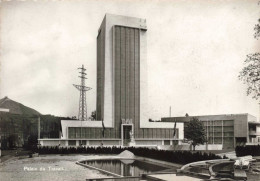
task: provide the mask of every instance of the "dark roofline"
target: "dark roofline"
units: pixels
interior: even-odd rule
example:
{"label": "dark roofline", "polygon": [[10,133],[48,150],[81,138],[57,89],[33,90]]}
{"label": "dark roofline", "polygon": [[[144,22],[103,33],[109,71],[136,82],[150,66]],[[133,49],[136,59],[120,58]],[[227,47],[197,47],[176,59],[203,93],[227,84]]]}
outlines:
{"label": "dark roofline", "polygon": [[123,25],[113,25],[116,27],[121,27],[128,28],[139,29],[144,31],[148,31],[147,30],[146,26],[144,27],[129,26]]}

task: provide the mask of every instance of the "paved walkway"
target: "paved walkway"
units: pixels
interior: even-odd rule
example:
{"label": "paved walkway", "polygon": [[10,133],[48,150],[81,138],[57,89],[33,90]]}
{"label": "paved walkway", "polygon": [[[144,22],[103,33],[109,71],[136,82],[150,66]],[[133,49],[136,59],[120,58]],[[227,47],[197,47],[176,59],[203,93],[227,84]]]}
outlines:
{"label": "paved walkway", "polygon": [[224,155],[229,158],[232,159],[237,158],[235,151],[230,151],[232,152],[221,153],[216,155],[223,157]]}
{"label": "paved walkway", "polygon": [[157,175],[150,175],[149,174],[148,179],[149,177],[156,180],[157,179],[168,181],[174,181],[172,180],[177,181],[200,181],[201,179],[196,178],[182,175],[178,176],[175,174],[159,174]]}

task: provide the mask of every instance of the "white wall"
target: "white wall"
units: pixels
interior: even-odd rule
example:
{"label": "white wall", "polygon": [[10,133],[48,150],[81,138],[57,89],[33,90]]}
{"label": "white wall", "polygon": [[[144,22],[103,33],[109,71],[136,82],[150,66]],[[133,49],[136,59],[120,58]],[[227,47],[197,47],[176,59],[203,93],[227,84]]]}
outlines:
{"label": "white wall", "polygon": [[[209,144],[208,146],[208,150],[222,150],[223,149],[223,145],[221,144]],[[206,150],[206,145],[199,145],[195,147],[195,150]]]}

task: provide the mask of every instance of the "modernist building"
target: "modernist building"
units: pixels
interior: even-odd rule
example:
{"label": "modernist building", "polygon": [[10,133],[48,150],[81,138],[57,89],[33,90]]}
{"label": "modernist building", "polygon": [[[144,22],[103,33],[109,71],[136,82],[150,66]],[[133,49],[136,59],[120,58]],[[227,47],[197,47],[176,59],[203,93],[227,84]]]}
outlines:
{"label": "modernist building", "polygon": [[[145,19],[106,14],[98,31],[97,40],[97,105],[96,112],[98,121],[73,121],[61,120],[62,132],[61,139],[40,139],[41,145],[57,145],[66,146],[91,145],[100,145],[101,143],[105,145],[144,145],[149,146],[178,144],[182,140],[184,135],[183,130],[184,122],[178,122],[175,129],[175,123],[156,123],[148,121],[147,107],[147,78],[146,71],[147,67],[146,50],[146,34],[147,28]],[[102,120],[103,120],[105,129],[103,138]],[[174,129],[176,134],[173,137]]]}
{"label": "modernist building", "polygon": [[260,144],[260,124],[255,117],[249,114],[230,114],[228,115],[213,115],[201,116],[179,117],[174,117],[162,118],[162,122],[173,122],[176,120],[184,122],[184,136],[185,134],[185,128],[188,122],[192,117],[196,117],[203,123],[208,143],[203,146],[199,146],[203,149],[207,149],[207,145],[211,149],[231,149],[238,145],[253,144]]}

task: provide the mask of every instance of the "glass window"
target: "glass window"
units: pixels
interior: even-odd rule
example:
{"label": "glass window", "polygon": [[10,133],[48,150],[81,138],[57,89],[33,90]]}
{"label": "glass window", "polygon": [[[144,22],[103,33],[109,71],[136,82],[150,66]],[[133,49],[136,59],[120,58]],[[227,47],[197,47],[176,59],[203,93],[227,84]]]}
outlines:
{"label": "glass window", "polygon": [[68,142],[69,146],[76,146],[76,140],[69,140]]}
{"label": "glass window", "polygon": [[164,140],[164,145],[170,145],[170,140]]}

